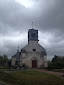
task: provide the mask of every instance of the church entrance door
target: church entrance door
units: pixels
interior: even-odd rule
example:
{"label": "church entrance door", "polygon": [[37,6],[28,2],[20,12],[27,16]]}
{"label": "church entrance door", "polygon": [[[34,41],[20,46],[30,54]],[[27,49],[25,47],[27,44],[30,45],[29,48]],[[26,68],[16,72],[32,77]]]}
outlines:
{"label": "church entrance door", "polygon": [[32,63],[32,68],[37,68],[37,60],[33,60]]}

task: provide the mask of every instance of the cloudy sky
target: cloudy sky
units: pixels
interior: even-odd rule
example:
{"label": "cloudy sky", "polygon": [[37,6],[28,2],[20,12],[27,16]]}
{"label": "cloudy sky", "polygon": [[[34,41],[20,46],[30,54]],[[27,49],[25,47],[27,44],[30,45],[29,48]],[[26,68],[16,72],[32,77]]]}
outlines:
{"label": "cloudy sky", "polygon": [[32,28],[32,20],[34,23],[34,29],[38,29],[39,31],[39,42],[46,50],[48,55],[48,59],[52,59],[54,55],[64,55],[64,0],[0,0],[0,55],[7,54],[9,58],[17,52],[18,45],[20,48],[18,49],[20,49],[28,43],[27,35],[28,30]]}

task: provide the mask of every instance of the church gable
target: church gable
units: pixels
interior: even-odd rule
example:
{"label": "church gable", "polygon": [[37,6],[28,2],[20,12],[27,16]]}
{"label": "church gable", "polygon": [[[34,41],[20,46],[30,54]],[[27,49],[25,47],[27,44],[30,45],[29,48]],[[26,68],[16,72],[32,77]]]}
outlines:
{"label": "church gable", "polygon": [[[31,44],[26,45],[24,48],[21,48],[24,50],[33,52],[33,49],[37,50],[35,51],[37,52],[44,51],[42,52],[47,51],[39,44],[34,42]],[[35,44],[34,45],[34,43],[35,43]]]}

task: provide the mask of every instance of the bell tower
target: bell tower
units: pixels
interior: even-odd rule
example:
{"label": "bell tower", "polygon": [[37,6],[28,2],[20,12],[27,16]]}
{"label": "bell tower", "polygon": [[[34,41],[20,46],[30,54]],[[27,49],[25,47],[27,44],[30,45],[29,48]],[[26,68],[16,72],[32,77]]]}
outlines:
{"label": "bell tower", "polygon": [[29,29],[28,34],[28,43],[29,45],[29,41],[38,41],[38,30],[33,29]]}

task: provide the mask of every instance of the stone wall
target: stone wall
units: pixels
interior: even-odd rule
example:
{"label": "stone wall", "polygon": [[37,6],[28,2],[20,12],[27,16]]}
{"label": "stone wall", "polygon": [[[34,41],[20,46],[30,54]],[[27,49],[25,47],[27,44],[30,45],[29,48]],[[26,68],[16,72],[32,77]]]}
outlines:
{"label": "stone wall", "polygon": [[15,66],[16,58],[17,57],[12,57],[11,64],[11,66]]}
{"label": "stone wall", "polygon": [[[29,44],[27,45],[23,48],[22,47],[22,51],[21,51],[19,59],[20,65],[22,68],[22,65],[26,65],[28,68],[32,68],[32,61],[35,60],[37,61],[37,68],[42,68],[47,67],[47,63],[46,50],[37,42],[39,41],[29,41]],[[12,64],[14,67],[16,59],[14,56],[12,59]]]}
{"label": "stone wall", "polygon": [[[21,67],[23,63],[24,64],[25,64],[27,67],[32,68],[32,62],[33,60],[37,60],[37,68],[43,67],[42,68],[46,66],[45,62],[46,63],[45,61],[44,63],[44,57],[47,57],[45,56],[41,56],[41,52],[26,52],[28,53],[23,54],[25,53],[21,53],[20,62],[21,60]],[[21,56],[24,54],[26,56]]]}

